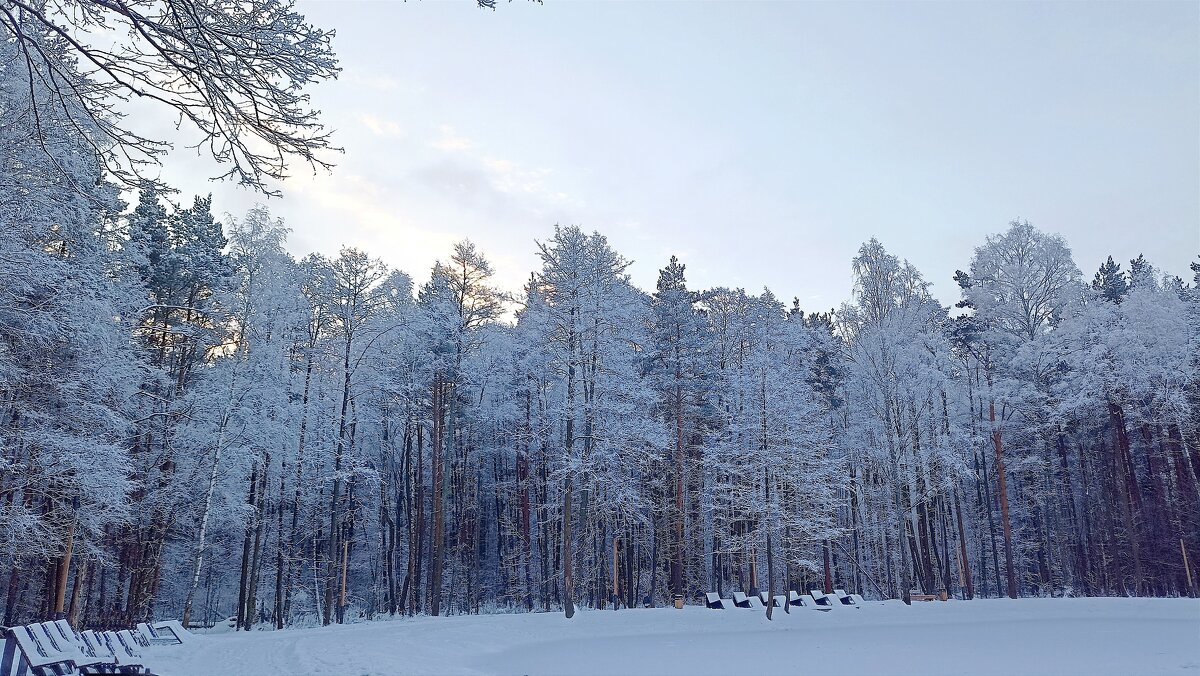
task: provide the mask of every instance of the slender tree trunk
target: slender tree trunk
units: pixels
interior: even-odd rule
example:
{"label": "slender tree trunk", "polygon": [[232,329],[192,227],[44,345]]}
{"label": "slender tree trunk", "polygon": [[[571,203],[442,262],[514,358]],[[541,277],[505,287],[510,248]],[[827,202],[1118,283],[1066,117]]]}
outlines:
{"label": "slender tree trunk", "polygon": [[328,559],[325,585],[325,612],[322,624],[329,625],[333,620],[333,613],[337,580],[336,569],[340,559],[341,511],[341,489],[342,485],[341,472],[346,445],[352,374],[350,362],[353,338],[350,328],[346,326],[346,334],[343,351],[343,382],[337,440],[335,448],[334,479],[332,487],[327,555]]}
{"label": "slender tree trunk", "polygon": [[270,457],[267,453],[264,458],[258,494],[259,501],[254,513],[254,539],[248,587],[246,617],[246,630],[250,631],[259,617],[258,608],[258,586],[261,575],[263,529],[266,519],[263,518],[266,513],[267,492]]}
{"label": "slender tree trunk", "polygon": [[974,590],[967,548],[967,544],[957,486],[954,489],[954,508],[956,517],[959,543],[959,548],[960,564],[963,575],[965,586],[965,595],[967,600],[974,599]]}
{"label": "slender tree trunk", "polygon": [[568,475],[564,480],[563,503],[562,548],[563,594],[563,602],[565,615],[568,619],[572,618],[575,612],[572,596],[572,517],[571,513],[572,491],[572,481]]}
{"label": "slender tree trunk", "polygon": [[565,436],[564,440],[566,468],[564,478],[562,518],[562,541],[561,545],[563,580],[563,602],[565,615],[569,620],[575,613],[572,594],[572,574],[573,570],[572,543],[572,466],[575,462],[574,451],[575,394],[576,378],[576,316],[579,310],[573,306],[570,311],[570,326],[568,334],[568,356]]}
{"label": "slender tree trunk", "polygon": [[530,467],[529,456],[530,452],[532,395],[527,390],[525,398],[525,420],[522,450],[518,456],[517,476],[520,494],[520,527],[524,580],[523,600],[527,611],[533,611],[533,596],[531,566],[532,561],[530,493]]}
{"label": "slender tree trunk", "polygon": [[[301,572],[300,557],[298,551],[298,534],[299,518],[301,507],[303,467],[305,452],[311,379],[314,365],[312,354],[315,344],[311,340],[306,355],[306,364],[305,377],[301,403],[301,414],[296,463],[290,529],[288,540],[289,578],[294,586],[299,586]],[[292,584],[285,591],[284,615],[290,614]]]}
{"label": "slender tree trunk", "polygon": [[825,594],[832,594],[834,584],[831,566],[829,541],[825,540],[822,545],[823,552],[824,576],[823,590]]}
{"label": "slender tree trunk", "polygon": [[1143,594],[1143,578],[1139,536],[1135,520],[1135,512],[1140,511],[1140,493],[1138,489],[1129,451],[1130,445],[1122,407],[1118,403],[1109,402],[1110,414],[1117,438],[1117,446],[1115,450],[1116,466],[1122,498],[1120,502],[1124,524],[1129,542],[1134,574],[1134,596]]}
{"label": "slender tree trunk", "polygon": [[995,452],[995,462],[998,480],[998,495],[1000,503],[1006,562],[1006,574],[1007,594],[1010,598],[1017,599],[1017,589],[1014,564],[1011,525],[1006,484],[1006,475],[1001,432],[996,425],[995,402],[991,401],[989,405],[989,415],[992,426],[991,434]]}
{"label": "slender tree trunk", "polygon": [[[245,525],[244,534],[236,621],[238,629],[250,630],[249,619],[246,612],[249,590],[250,566],[252,554],[253,515],[250,522]],[[258,462],[256,461],[253,466],[249,482],[248,498],[247,503],[251,514],[255,512],[257,500],[256,494],[258,483]]]}
{"label": "slender tree trunk", "polygon": [[674,395],[675,402],[675,445],[676,471],[674,491],[675,512],[674,537],[671,568],[671,594],[683,594],[684,536],[684,475],[685,471],[682,390],[678,382],[681,378],[678,355],[676,355],[676,370],[675,377],[677,382]]}
{"label": "slender tree trunk", "polygon": [[77,629],[81,627],[80,622],[81,609],[91,595],[93,573],[95,566],[92,561],[84,561],[81,565],[77,566],[74,584],[69,607],[66,618],[69,624]]}
{"label": "slender tree trunk", "polygon": [[277,522],[276,527],[276,570],[274,608],[274,614],[276,629],[284,629],[284,616],[285,543],[284,530],[284,520],[283,516],[285,500],[285,478],[287,474],[287,464],[285,458],[281,464],[279,483],[279,490],[276,507]]}
{"label": "slender tree trunk", "polygon": [[225,443],[225,438],[229,419],[233,409],[234,389],[234,379],[232,375],[225,409],[218,430],[216,442],[213,452],[213,462],[208,481],[197,540],[196,552],[189,589],[185,600],[182,618],[183,627],[190,626],[195,594],[199,584],[205,548],[207,543],[206,538],[213,497]]}
{"label": "slender tree trunk", "polygon": [[73,509],[68,524],[68,528],[64,548],[64,552],[59,560],[58,575],[55,587],[54,612],[55,619],[62,619],[65,615],[65,601],[73,550],[76,525],[77,518]]}
{"label": "slender tree trunk", "polygon": [[414,477],[416,493],[415,497],[412,542],[409,554],[412,573],[413,587],[411,600],[410,614],[414,614],[423,610],[420,586],[422,576],[425,524],[425,495],[423,466],[424,427],[418,423],[416,427],[417,443],[417,462]]}
{"label": "slender tree trunk", "polygon": [[[771,477],[768,469],[764,469],[764,503],[767,507],[768,511],[764,524],[766,532],[766,554],[767,570],[765,614],[768,620],[773,620],[774,594],[774,581],[775,577],[772,533],[774,526],[771,517],[773,510],[771,506]],[[763,442],[765,447],[766,421],[764,416],[764,437]],[[764,397],[765,395],[765,373],[764,375]]]}
{"label": "slender tree trunk", "polygon": [[443,398],[445,393],[440,374],[435,378],[434,393],[434,418],[431,438],[432,454],[432,508],[433,524],[429,584],[429,608],[432,615],[439,615],[441,610],[442,580],[444,554],[443,550],[444,526],[444,496],[443,492],[444,472],[444,452],[445,448],[444,429]]}

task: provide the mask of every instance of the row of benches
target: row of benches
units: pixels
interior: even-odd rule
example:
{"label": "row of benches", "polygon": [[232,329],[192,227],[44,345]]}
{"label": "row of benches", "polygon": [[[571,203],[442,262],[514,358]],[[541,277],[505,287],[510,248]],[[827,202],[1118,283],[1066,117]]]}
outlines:
{"label": "row of benches", "polygon": [[[795,607],[810,607],[816,610],[827,611],[840,606],[861,607],[865,602],[861,595],[847,593],[841,589],[835,589],[833,594],[825,594],[818,590],[810,590],[809,594],[800,594],[796,591],[790,591],[785,595],[776,595],[772,600],[774,607],[782,607],[786,604]],[[734,592],[731,599],[721,599],[717,593],[711,592],[705,594],[707,608],[726,609],[726,602],[732,602],[733,606],[741,608],[749,608],[756,607],[765,608],[768,602],[768,593],[760,592],[754,596],[748,596],[742,592]]]}
{"label": "row of benches", "polygon": [[62,676],[78,674],[95,675],[131,675],[154,676],[144,664],[139,648],[151,645],[182,644],[190,635],[178,621],[159,622],[153,625],[143,623],[131,630],[96,632],[88,630],[76,632],[65,619],[10,628],[4,631],[0,643],[0,676]]}

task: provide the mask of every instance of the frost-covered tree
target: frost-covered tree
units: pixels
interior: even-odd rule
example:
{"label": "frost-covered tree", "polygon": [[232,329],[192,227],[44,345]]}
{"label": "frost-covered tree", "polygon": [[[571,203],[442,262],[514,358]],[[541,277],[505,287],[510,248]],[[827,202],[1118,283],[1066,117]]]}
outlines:
{"label": "frost-covered tree", "polygon": [[[929,529],[932,521],[930,506],[954,476],[952,469],[953,433],[946,408],[947,383],[945,369],[950,352],[944,329],[947,314],[929,295],[928,284],[910,264],[887,253],[875,239],[864,244],[854,262],[856,304],[842,307],[841,328],[849,343],[845,397],[850,418],[846,444],[858,450],[849,457],[864,480],[858,486],[862,500],[888,513],[895,529],[882,533],[883,572],[891,588],[898,582],[900,596],[908,603],[913,572],[927,593],[945,589],[946,566],[937,559]],[[880,483],[887,488],[886,494],[877,490]],[[868,477],[881,477],[883,481],[870,481]]]}
{"label": "frost-covered tree", "polygon": [[[1053,365],[1041,358],[1038,349],[1044,336],[1058,324],[1064,311],[1079,297],[1081,275],[1071,256],[1071,252],[1061,238],[1038,231],[1027,222],[1013,221],[1006,233],[992,237],[974,253],[968,281],[963,283],[964,295],[981,327],[984,369],[987,376],[988,424],[993,442],[1005,556],[1006,592],[1013,599],[1018,595],[1018,574],[1012,524],[1004,439],[1008,432],[1010,442],[1029,437],[1016,447],[1027,452],[1046,442],[1046,390]],[[1044,557],[1045,538],[1034,538],[1033,546],[1039,550],[1037,556]],[[1032,503],[1034,521],[1046,505]]]}
{"label": "frost-covered tree", "polygon": [[1120,264],[1114,262],[1110,255],[1107,260],[1099,269],[1095,275],[1092,284],[1093,289],[1100,292],[1108,301],[1120,304],[1128,290],[1129,286],[1126,276],[1120,269]]}
{"label": "frost-covered tree", "polygon": [[671,488],[674,503],[669,516],[672,535],[667,553],[671,561],[669,587],[671,595],[678,594],[693,598],[700,593],[699,566],[703,564],[704,532],[699,495],[703,490],[698,471],[703,465],[702,441],[706,432],[709,389],[708,377],[709,327],[696,305],[701,295],[687,288],[684,266],[673,255],[668,265],[660,271],[656,290],[652,302],[652,344],[647,369],[659,396],[658,413],[671,431]]}
{"label": "frost-covered tree", "polygon": [[[71,107],[48,110],[39,120],[32,112],[53,97],[41,81],[16,67],[14,45],[0,40],[0,233],[0,373],[0,450],[0,491],[5,495],[0,511],[0,556],[6,564],[4,622],[11,625],[28,616],[78,615],[80,583],[99,569],[107,554],[101,547],[108,529],[129,520],[130,462],[123,445],[131,428],[126,403],[135,396],[145,368],[129,339],[130,319],[135,313],[137,300],[109,257],[110,236],[120,207],[115,188],[105,181],[100,163],[88,151],[92,129],[70,125]],[[30,39],[50,52],[59,47],[40,34]],[[76,590],[67,596],[72,571]]]}
{"label": "frost-covered tree", "polygon": [[7,46],[9,67],[29,72],[45,89],[41,95],[31,90],[25,95],[37,137],[55,134],[55,123],[87,131],[84,150],[111,175],[129,185],[144,183],[146,165],[156,163],[170,147],[168,143],[142,135],[124,121],[117,109],[121,102],[136,99],[150,101],[177,114],[198,136],[195,144],[229,167],[223,176],[270,194],[268,180],[285,178],[289,161],[303,161],[315,166],[330,167],[321,152],[330,148],[329,135],[318,121],[318,112],[310,107],[305,87],[337,75],[339,70],[331,48],[333,32],[311,27],[290,3],[277,0],[255,0],[237,5],[213,0],[140,0],[112,3],[99,0],[67,0],[53,3],[13,0],[0,9],[0,40]]}

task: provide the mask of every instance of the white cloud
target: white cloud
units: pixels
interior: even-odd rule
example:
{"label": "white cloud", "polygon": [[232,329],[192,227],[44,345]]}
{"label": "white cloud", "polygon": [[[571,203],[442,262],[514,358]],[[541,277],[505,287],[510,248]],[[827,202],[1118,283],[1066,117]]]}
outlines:
{"label": "white cloud", "polygon": [[470,139],[463,136],[458,136],[453,127],[446,125],[441,125],[439,129],[441,136],[440,138],[430,142],[431,147],[448,152],[461,151],[466,151],[473,147]]}
{"label": "white cloud", "polygon": [[[294,200],[290,215],[294,218],[301,213],[307,227],[292,244],[306,253],[310,248],[333,256],[342,245],[359,247],[382,259],[392,267],[403,270],[419,281],[438,256],[450,250],[453,243],[461,238],[460,234],[420,226],[416,223],[421,218],[394,201],[395,193],[389,186],[379,184],[361,175],[343,171],[330,175],[320,176],[302,186],[293,186],[288,195]],[[314,229],[313,224],[324,224]]]}
{"label": "white cloud", "polygon": [[565,202],[569,199],[566,194],[548,187],[545,180],[552,172],[548,169],[541,168],[533,169],[526,169],[509,160],[482,157],[481,163],[487,172],[495,189],[503,193],[531,195],[548,202]]}
{"label": "white cloud", "polygon": [[380,137],[396,139],[404,139],[407,135],[401,126],[394,121],[382,119],[372,114],[365,113],[358,116],[358,121],[373,134]]}
{"label": "white cloud", "polygon": [[529,168],[515,161],[488,155],[469,138],[460,134],[451,125],[443,124],[437,127],[441,136],[427,145],[443,152],[440,159],[417,169],[412,173],[416,179],[440,192],[457,207],[485,212],[490,220],[507,217],[517,220],[538,221],[568,216],[581,205],[567,193],[550,185],[551,170],[547,168]]}

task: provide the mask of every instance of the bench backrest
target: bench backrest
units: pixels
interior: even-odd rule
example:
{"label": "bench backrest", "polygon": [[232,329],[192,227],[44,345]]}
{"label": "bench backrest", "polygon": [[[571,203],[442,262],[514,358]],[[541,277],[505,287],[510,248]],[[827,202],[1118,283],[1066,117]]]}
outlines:
{"label": "bench backrest", "polygon": [[61,653],[68,656],[68,660],[79,667],[100,664],[101,660],[88,653],[80,643],[69,625],[63,620],[63,628],[56,622],[46,622],[31,626],[43,636]]}
{"label": "bench backrest", "polygon": [[818,603],[816,599],[810,594],[801,595],[803,605],[813,608],[822,609],[826,608],[829,606],[824,606]]}
{"label": "bench backrest", "polygon": [[709,592],[705,594],[706,602],[710,604],[719,602],[720,600],[719,595],[714,592]]}
{"label": "bench backrest", "polygon": [[818,605],[832,606],[832,600],[819,590],[810,590],[810,594]]}
{"label": "bench backrest", "polygon": [[105,663],[116,662],[117,658],[115,653],[107,643],[92,631],[86,630],[79,633],[80,638],[86,647],[91,650],[94,656],[101,658]]}
{"label": "bench backrest", "polygon": [[26,676],[31,672],[31,667],[25,657],[23,652],[15,638],[5,635],[0,638],[0,676]]}
{"label": "bench backrest", "polygon": [[77,636],[67,620],[64,619],[54,620],[54,626],[62,637],[66,639],[77,639]]}
{"label": "bench backrest", "polygon": [[94,632],[95,637],[111,650],[116,657],[119,663],[131,657],[127,650],[117,637],[115,632],[108,631]]}
{"label": "bench backrest", "polygon": [[34,668],[53,664],[70,663],[70,656],[60,651],[39,631],[27,626],[19,626],[9,629],[8,638],[12,639],[23,654],[26,661]]}
{"label": "bench backrest", "polygon": [[145,639],[142,645],[151,645],[180,644],[184,641],[172,630],[162,626],[153,626],[147,623],[138,623],[134,633],[136,639],[139,635]]}
{"label": "bench backrest", "polygon": [[[757,596],[758,600],[764,608],[769,602],[768,593],[761,590]],[[774,607],[782,607],[784,603],[782,599],[784,598],[778,595],[774,597]]]}
{"label": "bench backrest", "polygon": [[119,630],[114,634],[128,655],[132,658],[140,659],[142,656],[137,647],[138,645],[131,630]]}
{"label": "bench backrest", "polygon": [[140,659],[140,655],[137,651],[127,647],[124,641],[123,642],[116,632],[110,631],[96,633],[96,637],[100,640],[108,647],[113,654],[118,664],[128,664]]}
{"label": "bench backrest", "polygon": [[732,598],[735,604],[739,604],[743,603],[749,599],[744,592],[733,592]]}
{"label": "bench backrest", "polygon": [[792,590],[788,592],[787,600],[791,604],[795,604],[801,600],[801,596],[796,590]]}

